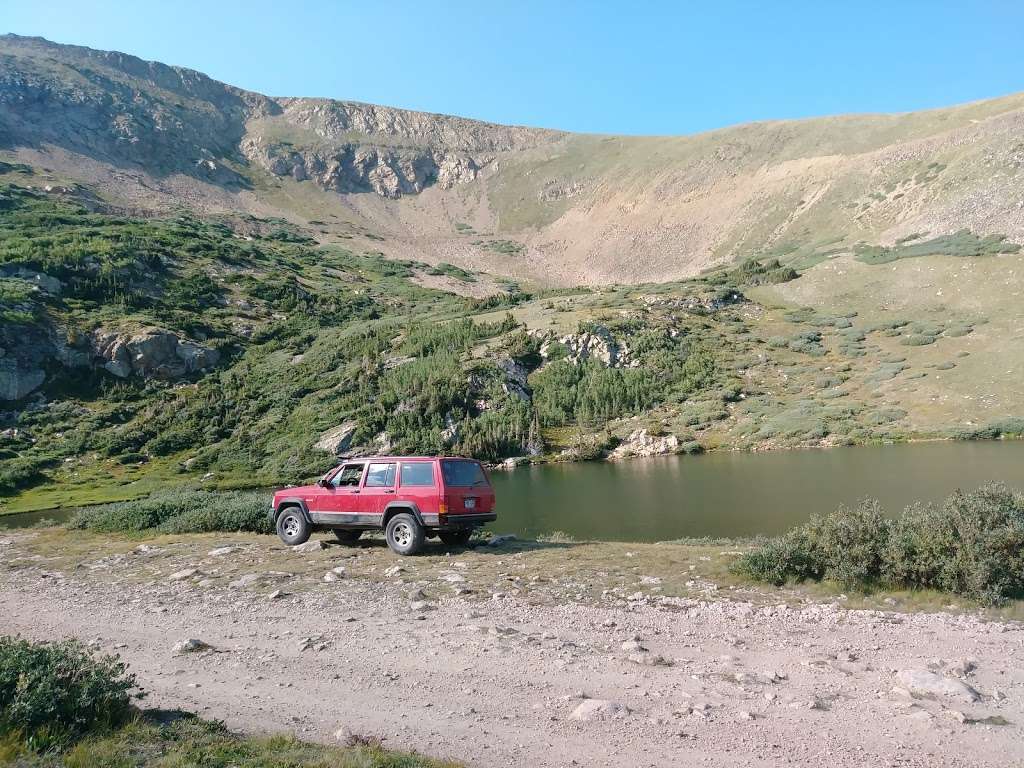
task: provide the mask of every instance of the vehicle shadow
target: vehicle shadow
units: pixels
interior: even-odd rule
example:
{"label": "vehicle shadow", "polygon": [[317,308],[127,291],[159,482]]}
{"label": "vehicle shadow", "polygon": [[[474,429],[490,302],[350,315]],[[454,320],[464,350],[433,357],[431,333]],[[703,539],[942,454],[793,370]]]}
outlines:
{"label": "vehicle shadow", "polygon": [[[427,539],[422,549],[414,557],[449,555],[468,553],[491,555],[506,555],[524,552],[547,550],[569,549],[578,546],[584,542],[566,541],[540,541],[533,539],[518,539],[506,540],[493,546],[484,541],[473,541],[464,546],[448,545],[436,539]],[[347,544],[328,539],[323,540],[330,549],[347,550],[357,550],[361,549],[384,550],[389,549],[386,542],[381,536],[372,538],[363,538],[354,543]]]}

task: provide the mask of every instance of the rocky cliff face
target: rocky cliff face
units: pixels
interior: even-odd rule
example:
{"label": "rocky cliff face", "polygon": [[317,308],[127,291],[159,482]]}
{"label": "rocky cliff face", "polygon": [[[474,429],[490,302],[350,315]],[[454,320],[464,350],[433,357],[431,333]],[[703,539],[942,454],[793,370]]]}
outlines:
{"label": "rocky cliff face", "polygon": [[426,149],[401,149],[350,144],[324,150],[298,150],[290,146],[269,143],[258,137],[249,137],[242,142],[242,151],[250,161],[279,177],[290,177],[296,181],[311,181],[324,189],[340,193],[373,192],[383,197],[395,199],[404,195],[415,194],[436,183],[443,189],[475,180],[481,163],[469,154]]}
{"label": "rocky cliff face", "polygon": [[220,183],[242,183],[241,177],[224,165],[223,159],[235,157],[249,117],[279,113],[280,107],[266,97],[219,83],[196,71],[146,61],[124,54],[56,44],[40,39],[6,35],[0,38],[0,147],[56,145],[101,161],[136,164],[157,175],[176,172],[203,177]]}
{"label": "rocky cliff face", "polygon": [[172,332],[151,328],[131,334],[101,329],[93,333],[91,340],[91,353],[93,361],[118,378],[126,378],[133,375],[149,378],[173,379],[212,368],[219,362],[220,356],[217,351],[192,341],[180,339]]}
{"label": "rocky cliff face", "polygon": [[[301,99],[280,99],[280,114],[250,123],[250,132],[241,145],[246,158],[278,177],[289,176],[297,181],[312,181],[325,189],[341,193],[371,191],[388,199],[418,193],[435,183],[443,190],[475,180],[481,168],[492,162],[498,154],[528,149],[559,140],[560,132],[497,125],[466,119],[351,102]],[[295,140],[279,138],[294,134]]]}
{"label": "rocky cliff face", "polygon": [[456,152],[483,152],[496,153],[527,149],[553,142],[564,136],[562,132],[542,129],[500,125],[464,118],[354,102],[317,99],[279,99],[282,110],[278,123],[285,122],[314,134],[326,142],[342,142],[357,137],[371,141],[401,146],[413,145]]}
{"label": "rocky cliff face", "polygon": [[530,335],[540,341],[539,353],[545,362],[553,360],[564,359],[575,364],[593,360],[607,367],[629,367],[632,361],[628,346],[617,340],[605,326],[596,325],[588,331],[560,336],[542,329],[530,331]]}
{"label": "rocky cliff face", "polygon": [[89,335],[40,325],[31,327],[21,327],[16,334],[5,328],[0,338],[6,345],[0,347],[0,401],[17,401],[29,396],[46,382],[48,373],[63,368],[100,368],[118,378],[138,377],[171,380],[213,369],[220,361],[220,352],[193,341],[181,338],[169,331],[153,328],[130,332],[100,328]]}
{"label": "rocky cliff face", "polygon": [[[435,183],[443,189],[474,180],[481,166],[491,161],[496,153],[532,147],[560,136],[557,132],[493,125],[478,121],[349,102],[312,99],[273,99],[220,83],[196,71],[142,60],[125,54],[54,44],[42,39],[7,35],[0,37],[0,147],[38,147],[48,143],[106,162],[136,164],[155,174],[180,173],[227,186],[246,185],[246,178],[232,167],[234,161],[251,162],[273,174],[311,182],[337,193],[371,192],[390,198],[417,193]],[[286,138],[291,132],[316,138],[316,146],[301,148]],[[261,134],[264,128],[273,128],[274,139]]]}

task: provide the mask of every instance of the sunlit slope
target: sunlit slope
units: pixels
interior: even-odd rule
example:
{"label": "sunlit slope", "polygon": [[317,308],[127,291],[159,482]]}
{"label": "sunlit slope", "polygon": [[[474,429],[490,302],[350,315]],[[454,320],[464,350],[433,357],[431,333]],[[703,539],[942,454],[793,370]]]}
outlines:
{"label": "sunlit slope", "polygon": [[660,281],[693,275],[713,265],[757,255],[773,256],[802,268],[866,244],[887,244],[911,235],[939,236],[963,230],[1024,241],[1024,94],[947,108],[895,115],[859,115],[748,124],[692,136],[632,137],[572,134],[330,99],[268,97],[217,82],[197,72],[106,52],[9,35],[0,37],[0,159],[27,163],[41,172],[41,182],[81,182],[96,188],[111,202],[138,210],[170,211],[184,206],[203,213],[243,212],[286,218],[317,238],[436,264],[444,262],[539,282],[561,284]]}

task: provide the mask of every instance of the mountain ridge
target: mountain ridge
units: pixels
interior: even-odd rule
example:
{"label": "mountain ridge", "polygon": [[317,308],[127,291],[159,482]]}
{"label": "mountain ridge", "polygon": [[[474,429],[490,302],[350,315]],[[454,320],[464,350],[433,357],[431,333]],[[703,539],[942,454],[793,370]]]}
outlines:
{"label": "mountain ridge", "polygon": [[106,200],[132,209],[166,211],[184,205],[201,213],[275,214],[305,228],[321,242],[355,242],[394,258],[414,258],[552,284],[638,282],[676,279],[773,251],[798,267],[861,244],[888,245],[910,234],[948,235],[963,229],[1024,239],[1024,93],[917,112],[845,115],[749,123],[681,136],[624,136],[569,133],[328,98],[271,97],[219,82],[193,69],[146,61],[133,56],[5,34],[0,40],[0,148],[11,160],[52,168],[54,178],[94,186]]}

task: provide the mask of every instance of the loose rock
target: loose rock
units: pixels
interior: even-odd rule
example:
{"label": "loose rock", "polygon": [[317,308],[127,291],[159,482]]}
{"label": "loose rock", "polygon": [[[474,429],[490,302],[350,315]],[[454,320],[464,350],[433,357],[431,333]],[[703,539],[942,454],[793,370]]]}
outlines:
{"label": "loose rock", "polygon": [[213,650],[213,646],[201,640],[193,638],[189,638],[176,643],[173,647],[173,651],[178,654],[194,653]]}
{"label": "loose rock", "polygon": [[299,545],[292,547],[292,551],[299,553],[307,553],[321,551],[327,548],[326,543],[322,540],[318,539],[316,540],[311,540]]}
{"label": "loose rock", "polygon": [[900,671],[897,676],[901,684],[914,696],[937,697],[943,697],[969,703],[974,703],[980,699],[980,694],[971,686],[959,680],[921,669],[909,669]]}
{"label": "loose rock", "polygon": [[613,719],[623,719],[630,714],[629,708],[618,702],[599,699],[585,699],[575,708],[569,716],[571,720],[586,722]]}

